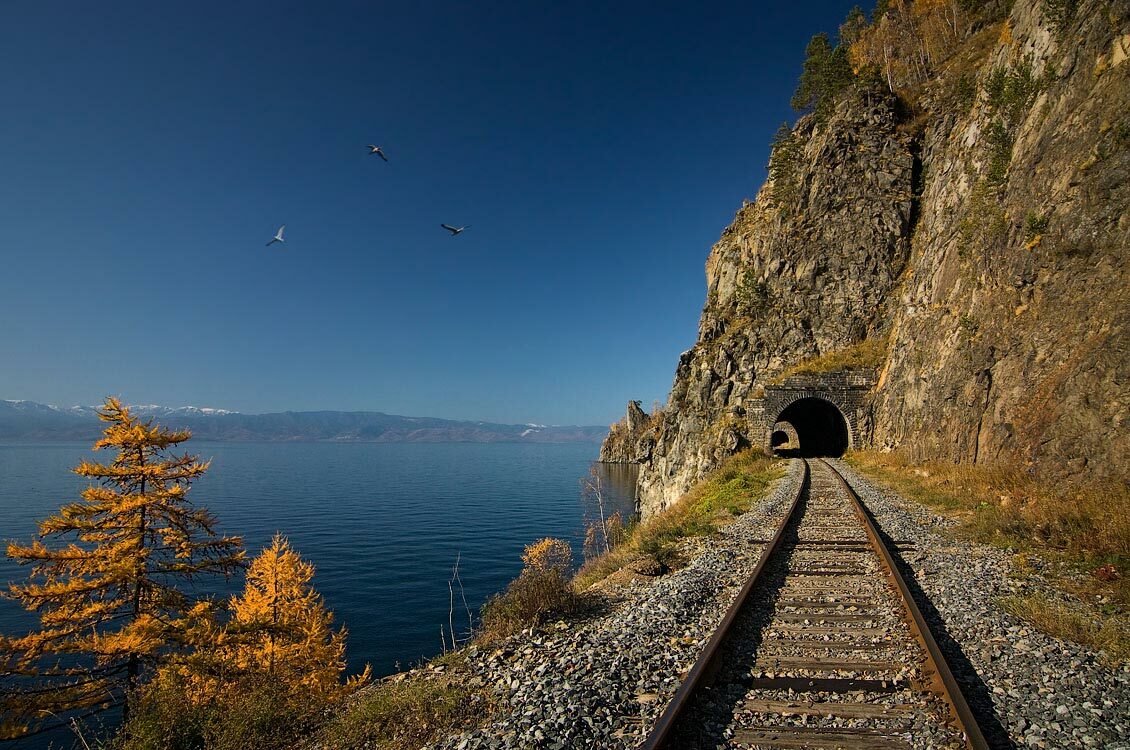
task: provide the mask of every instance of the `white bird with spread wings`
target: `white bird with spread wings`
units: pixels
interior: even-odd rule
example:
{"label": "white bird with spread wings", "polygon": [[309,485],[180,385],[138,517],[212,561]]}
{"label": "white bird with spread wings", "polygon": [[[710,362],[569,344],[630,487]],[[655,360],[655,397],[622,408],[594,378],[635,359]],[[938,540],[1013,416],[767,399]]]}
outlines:
{"label": "white bird with spread wings", "polygon": [[286,226],[285,224],[280,226],[275,235],[266,245],[268,247],[277,242],[280,243],[284,243],[285,241],[283,236]]}

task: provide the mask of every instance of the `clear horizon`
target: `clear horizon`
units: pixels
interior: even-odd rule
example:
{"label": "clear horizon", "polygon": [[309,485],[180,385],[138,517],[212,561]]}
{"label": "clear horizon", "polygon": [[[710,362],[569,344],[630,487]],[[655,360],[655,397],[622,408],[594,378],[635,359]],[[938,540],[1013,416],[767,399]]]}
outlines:
{"label": "clear horizon", "polygon": [[[727,2],[694,9],[675,3],[581,4],[553,8],[516,3],[471,8],[455,3],[372,7],[350,2],[264,13],[255,7],[208,3],[179,8],[128,1],[103,7],[24,2],[9,8],[0,35],[0,83],[8,116],[0,126],[0,268],[0,316],[6,331],[0,397],[64,405],[97,404],[109,393],[132,403],[209,406],[248,413],[338,410],[516,423],[598,425],[620,418],[627,400],[666,401],[679,355],[695,343],[707,253],[740,206],[763,183],[771,136],[782,121],[795,121],[789,103],[811,35],[835,32],[853,2],[756,5]],[[369,143],[383,146],[388,163],[368,154]],[[264,246],[285,222],[285,243]],[[439,224],[471,227],[453,238]]]}

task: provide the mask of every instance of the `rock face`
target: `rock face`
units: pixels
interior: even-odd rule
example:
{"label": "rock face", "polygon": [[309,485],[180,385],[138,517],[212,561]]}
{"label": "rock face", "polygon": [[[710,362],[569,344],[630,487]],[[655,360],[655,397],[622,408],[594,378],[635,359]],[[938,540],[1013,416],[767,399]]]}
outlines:
{"label": "rock face", "polygon": [[1058,35],[1041,23],[1038,2],[1016,2],[1007,28],[980,64],[982,77],[994,69],[1017,70],[1026,65],[1048,79],[1018,119],[1009,166],[997,198],[987,197],[981,187],[993,155],[985,136],[995,118],[994,107],[982,98],[965,111],[946,107],[941,91],[927,101],[932,115],[923,137],[923,158],[928,174],[913,259],[896,307],[892,353],[875,399],[875,441],[881,447],[905,446],[921,456],[962,461],[1019,460],[1050,477],[1127,477],[1129,444],[1127,384],[1130,380],[1127,329],[1130,294],[1126,266],[1130,232],[1130,63],[1125,62],[1130,43],[1130,12],[1125,4],[1080,3],[1075,26]]}
{"label": "rock face", "polygon": [[628,401],[625,419],[610,426],[609,433],[601,445],[599,460],[606,463],[640,463],[649,459],[655,442],[655,435],[652,422],[652,417],[643,411],[639,401]]}
{"label": "rock face", "polygon": [[[845,94],[824,122],[807,115],[794,127],[792,165],[777,172],[723,233],[706,262],[707,294],[695,346],[680,357],[667,407],[656,418],[654,447],[640,458],[639,501],[645,517],[665,507],[727,455],[745,446],[764,442],[756,424],[773,423],[773,414],[751,419],[751,409],[763,409],[763,388],[791,365],[871,339],[891,342],[870,398],[867,441],[880,448],[908,448],[921,457],[969,461],[1019,460],[1050,476],[1126,477],[1129,453],[1127,328],[1130,292],[1126,270],[1130,193],[1130,14],[1125,4],[1081,1],[1073,24],[1056,32],[1041,16],[1040,0],[1016,0],[1007,19],[986,25],[967,39],[917,95],[914,114],[883,89],[859,87]],[[623,449],[605,444],[611,455],[625,456]]]}
{"label": "rock face", "polygon": [[845,102],[826,123],[803,119],[794,136],[803,142],[794,202],[786,206],[774,198],[774,185],[763,187],[756,201],[743,207],[712,251],[706,265],[707,303],[702,313],[696,346],[682,355],[651,458],[640,467],[641,511],[645,516],[667,506],[724,457],[753,442],[746,410],[766,379],[795,362],[879,335],[890,318],[883,305],[898,281],[909,254],[909,237],[914,211],[915,158],[911,138],[899,133],[895,98],[875,93]]}

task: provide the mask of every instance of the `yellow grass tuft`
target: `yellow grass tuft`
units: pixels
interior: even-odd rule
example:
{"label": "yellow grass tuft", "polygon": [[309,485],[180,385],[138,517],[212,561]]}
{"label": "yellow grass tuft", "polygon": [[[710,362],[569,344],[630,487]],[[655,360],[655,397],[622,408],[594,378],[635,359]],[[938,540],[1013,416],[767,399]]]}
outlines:
{"label": "yellow grass tuft", "polygon": [[780,383],[792,376],[818,374],[842,370],[869,369],[876,370],[882,366],[886,359],[889,347],[889,338],[868,339],[849,347],[804,360],[784,370],[771,380],[773,384]]}

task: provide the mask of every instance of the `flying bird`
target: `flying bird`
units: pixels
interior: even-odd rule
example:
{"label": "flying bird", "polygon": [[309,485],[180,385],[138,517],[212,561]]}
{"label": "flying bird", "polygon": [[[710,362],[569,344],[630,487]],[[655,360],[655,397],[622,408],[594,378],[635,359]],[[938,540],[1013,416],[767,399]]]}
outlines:
{"label": "flying bird", "polygon": [[462,227],[455,227],[448,225],[444,223],[441,223],[441,227],[451,232],[451,236],[454,237],[461,233],[471,225],[467,225]]}
{"label": "flying bird", "polygon": [[387,157],[380,146],[369,144],[367,147],[370,149],[369,154],[374,156],[374,154],[380,156],[385,162],[389,162],[388,161]]}
{"label": "flying bird", "polygon": [[282,243],[285,242],[283,235],[286,225],[280,226],[275,235],[266,245],[268,247],[276,242]]}

